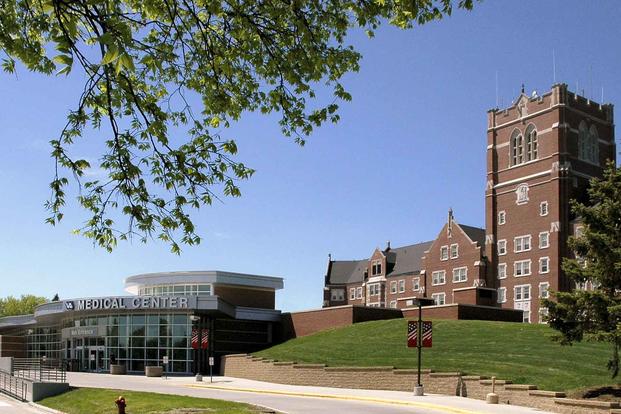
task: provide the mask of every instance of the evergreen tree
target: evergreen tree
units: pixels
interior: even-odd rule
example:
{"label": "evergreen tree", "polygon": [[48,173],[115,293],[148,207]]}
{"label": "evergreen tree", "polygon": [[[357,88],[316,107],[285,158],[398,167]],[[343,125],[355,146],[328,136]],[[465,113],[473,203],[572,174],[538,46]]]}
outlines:
{"label": "evergreen tree", "polygon": [[575,253],[575,259],[564,259],[562,267],[566,274],[579,286],[589,285],[595,288],[591,290],[579,289],[569,292],[558,292],[553,295],[553,300],[546,300],[544,304],[548,309],[548,321],[550,326],[560,332],[560,341],[564,344],[585,340],[589,340],[609,343],[612,348],[612,354],[607,366],[614,378],[618,375],[620,366],[619,349],[621,345],[621,170],[610,161],[607,166],[601,179],[592,180],[588,192],[590,203],[572,202],[572,211],[582,222],[582,231],[577,235],[569,238],[569,245]]}

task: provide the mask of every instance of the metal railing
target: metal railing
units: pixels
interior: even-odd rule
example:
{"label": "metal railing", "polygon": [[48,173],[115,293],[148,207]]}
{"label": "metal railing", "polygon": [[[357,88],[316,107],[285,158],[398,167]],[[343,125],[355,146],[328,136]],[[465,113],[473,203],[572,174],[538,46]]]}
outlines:
{"label": "metal railing", "polygon": [[66,371],[64,365],[58,360],[31,358],[14,358],[13,363],[13,376],[35,382],[66,382]]}
{"label": "metal railing", "polygon": [[26,401],[27,397],[28,385],[28,381],[21,378],[16,377],[10,374],[0,370],[0,392],[17,399],[21,401]]}

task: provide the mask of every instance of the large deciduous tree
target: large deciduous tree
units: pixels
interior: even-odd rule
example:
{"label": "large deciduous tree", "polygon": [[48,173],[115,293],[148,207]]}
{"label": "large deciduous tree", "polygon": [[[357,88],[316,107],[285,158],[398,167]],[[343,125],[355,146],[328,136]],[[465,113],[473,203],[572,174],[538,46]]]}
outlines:
{"label": "large deciduous tree", "polygon": [[[327,121],[338,122],[338,102],[351,100],[340,80],[345,73],[358,70],[361,55],[345,41],[349,29],[356,27],[366,29],[370,35],[384,20],[404,29],[449,15],[454,6],[471,9],[473,0],[208,0],[0,0],[0,55],[5,72],[15,72],[17,60],[28,69],[50,75],[69,75],[72,71],[85,79],[84,88],[58,137],[51,140],[57,170],[51,183],[52,195],[47,205],[51,225],[62,220],[68,185],[75,179],[80,184],[79,204],[89,212],[90,219],[78,231],[109,251],[121,240],[137,235],[143,242],[153,236],[170,243],[173,251],[178,252],[180,243],[195,244],[201,241],[188,214],[220,196],[239,196],[239,180],[250,178],[254,170],[235,159],[237,144],[221,132],[248,111],[279,113],[282,132],[302,145],[314,128]],[[88,179],[89,161],[72,156],[71,145],[94,128],[104,130],[106,150],[96,166],[106,172],[104,179]],[[318,85],[325,84],[333,95],[327,102],[318,101],[315,96]],[[200,97],[203,106],[193,108],[188,97]],[[121,231],[118,221],[123,217],[128,220]]]}
{"label": "large deciduous tree", "polygon": [[613,377],[618,376],[620,364],[619,351],[621,344],[621,169],[615,167],[614,163],[609,163],[602,178],[592,180],[588,193],[590,200],[587,204],[572,202],[572,210],[582,221],[583,229],[578,235],[569,238],[569,245],[576,253],[576,259],[565,259],[562,266],[565,273],[579,285],[587,284],[595,289],[555,293],[555,300],[547,300],[545,304],[549,313],[548,320],[551,327],[559,331],[562,343],[569,344],[576,341],[591,340],[609,343],[612,347],[612,355],[608,363],[608,367]]}
{"label": "large deciduous tree", "polygon": [[36,307],[49,301],[43,297],[38,297],[34,295],[22,295],[19,299],[12,296],[9,296],[5,298],[0,298],[0,317],[20,315],[33,314]]}

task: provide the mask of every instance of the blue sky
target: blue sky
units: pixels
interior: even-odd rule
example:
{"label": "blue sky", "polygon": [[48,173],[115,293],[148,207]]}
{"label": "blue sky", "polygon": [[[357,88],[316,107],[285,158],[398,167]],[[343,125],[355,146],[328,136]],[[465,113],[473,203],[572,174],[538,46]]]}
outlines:
{"label": "blue sky", "polygon": [[[0,74],[0,136],[3,146],[0,155],[0,223],[0,296],[30,293],[50,297],[58,292],[62,298],[122,294],[122,279],[132,274],[161,271],[218,269],[285,277],[285,289],[277,294],[277,305],[285,311],[320,307],[328,252],[336,259],[363,259],[390,240],[393,247],[433,239],[443,224],[450,206],[460,223],[484,227],[485,139],[486,111],[496,105],[496,75],[500,102],[507,107],[525,82],[527,91],[546,92],[553,83],[552,51],[556,56],[556,79],[599,102],[604,87],[604,101],[621,106],[621,4],[617,1],[528,1],[483,1],[470,13],[458,11],[451,18],[406,31],[384,25],[371,41],[356,31],[350,40],[364,55],[360,72],[346,76],[345,83],[354,100],[341,106],[341,122],[318,129],[303,148],[280,135],[275,118],[250,114],[224,135],[238,139],[239,159],[257,170],[255,177],[242,184],[243,196],[200,210],[195,219],[204,241],[199,247],[186,247],[180,257],[171,254],[166,244],[123,243],[111,254],[93,247],[89,240],[71,234],[84,218],[83,212],[69,206],[64,222],[55,228],[43,223],[46,215],[43,204],[49,195],[48,183],[54,171],[47,142],[56,136],[64,124],[67,110],[75,105],[82,80],[77,76],[50,78],[20,70],[17,77]],[[96,158],[98,145],[96,137],[85,137],[79,155]]]}

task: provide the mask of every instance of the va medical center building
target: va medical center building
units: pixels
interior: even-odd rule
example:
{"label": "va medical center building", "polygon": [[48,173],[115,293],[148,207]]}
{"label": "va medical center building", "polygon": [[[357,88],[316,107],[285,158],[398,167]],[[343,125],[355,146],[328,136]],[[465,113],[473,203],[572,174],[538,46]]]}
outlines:
{"label": "va medical center building", "polygon": [[209,356],[213,356],[217,366],[222,355],[234,353],[251,352],[270,346],[274,342],[275,330],[281,319],[281,312],[275,309],[275,291],[283,288],[283,278],[216,271],[156,273],[132,276],[125,280],[125,289],[132,296],[80,298],[47,303],[37,307],[33,315],[0,318],[0,356],[7,356],[64,360],[70,370],[99,372],[108,370],[111,363],[123,365],[131,372],[143,372],[146,366],[160,366],[165,357],[168,361],[167,372],[185,374],[208,371]]}

